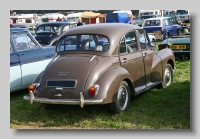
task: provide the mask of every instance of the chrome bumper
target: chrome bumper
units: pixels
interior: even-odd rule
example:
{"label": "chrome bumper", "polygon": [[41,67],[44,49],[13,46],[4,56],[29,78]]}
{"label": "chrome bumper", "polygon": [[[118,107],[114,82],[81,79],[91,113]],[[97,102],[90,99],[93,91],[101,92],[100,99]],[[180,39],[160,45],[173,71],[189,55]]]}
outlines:
{"label": "chrome bumper", "polygon": [[64,104],[79,105],[81,106],[82,109],[85,103],[85,105],[94,104],[102,104],[103,102],[103,100],[101,99],[84,99],[83,95],[84,94],[80,93],[80,99],[52,99],[44,98],[34,97],[34,94],[32,93],[31,92],[29,96],[27,95],[22,98],[26,101],[30,101],[30,104],[33,104],[33,102],[41,103],[52,104]]}

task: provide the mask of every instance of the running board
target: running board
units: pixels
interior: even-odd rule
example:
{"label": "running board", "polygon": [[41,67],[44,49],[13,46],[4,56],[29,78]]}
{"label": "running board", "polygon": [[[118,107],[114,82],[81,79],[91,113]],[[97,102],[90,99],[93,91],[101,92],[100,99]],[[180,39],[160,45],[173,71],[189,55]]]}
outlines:
{"label": "running board", "polygon": [[143,89],[136,92],[136,96],[137,95],[149,89],[158,85],[162,83],[163,82],[157,82]]}

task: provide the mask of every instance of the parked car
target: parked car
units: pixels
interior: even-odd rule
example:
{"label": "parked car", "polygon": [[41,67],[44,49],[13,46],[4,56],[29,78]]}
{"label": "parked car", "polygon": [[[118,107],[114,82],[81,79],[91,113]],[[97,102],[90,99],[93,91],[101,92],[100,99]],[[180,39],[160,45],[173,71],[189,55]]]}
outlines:
{"label": "parked car", "polygon": [[164,39],[168,38],[172,36],[179,35],[179,30],[182,28],[180,27],[182,26],[173,24],[171,20],[170,21],[170,17],[157,17],[159,18],[154,18],[146,19],[143,24],[142,26],[146,31],[148,33],[154,33],[155,31],[159,31],[162,36],[160,37],[163,39]]}
{"label": "parked car", "polygon": [[[141,27],[133,25],[121,23],[100,23],[98,24],[93,24],[82,26],[68,30],[59,38],[56,50],[56,56],[49,64],[46,68],[37,78],[32,85],[29,86],[29,95],[26,95],[22,98],[26,101],[30,101],[31,105],[34,102],[38,103],[55,104],[65,104],[80,105],[82,108],[84,105],[109,104],[112,111],[119,113],[128,109],[130,102],[130,95],[137,95],[146,90],[152,87],[168,87],[173,81],[173,70],[175,67],[175,60],[172,49],[165,49],[157,52],[155,42],[150,43],[147,33]],[[95,42],[95,47],[84,49],[88,40]],[[103,38],[104,42],[100,42]],[[145,37],[138,37],[142,35]],[[143,38],[146,38],[144,42]]]}
{"label": "parked car", "polygon": [[[161,42],[158,46],[159,50],[166,49],[164,48],[168,48],[172,50],[173,50],[174,54],[177,60],[178,59],[190,59],[190,35],[184,35],[182,36],[175,36],[169,39],[167,39]],[[171,44],[169,47],[168,43],[172,43]]]}
{"label": "parked car", "polygon": [[106,23],[126,23],[130,21],[131,20],[128,14],[126,13],[107,13],[106,16]]}
{"label": "parked car", "polygon": [[139,25],[137,26],[142,26],[143,23],[145,19],[153,18],[160,17],[159,15],[144,15],[139,17],[135,20],[133,20],[132,19],[131,24]]}
{"label": "parked car", "polygon": [[38,75],[38,74],[44,70],[46,66],[54,56],[55,54],[55,47],[47,47],[49,46],[42,47],[31,34],[26,28],[11,28],[10,31],[10,92],[12,92],[23,89],[27,88],[30,84],[32,84],[35,79]]}
{"label": "parked car", "polygon": [[35,29],[36,31],[37,24],[33,23],[14,23],[16,24],[11,24],[16,28],[27,28],[31,33],[35,38],[36,33],[35,35]]}
{"label": "parked car", "polygon": [[36,35],[35,37],[38,42],[42,45],[53,45],[55,46],[59,37],[61,36],[61,34],[69,29],[76,27],[76,24],[72,23],[64,22],[44,22],[46,23],[42,23],[38,25],[36,31]]}
{"label": "parked car", "polygon": [[182,23],[186,22],[190,22],[190,11],[188,10],[176,10],[176,18],[181,20],[181,22],[184,22]]}

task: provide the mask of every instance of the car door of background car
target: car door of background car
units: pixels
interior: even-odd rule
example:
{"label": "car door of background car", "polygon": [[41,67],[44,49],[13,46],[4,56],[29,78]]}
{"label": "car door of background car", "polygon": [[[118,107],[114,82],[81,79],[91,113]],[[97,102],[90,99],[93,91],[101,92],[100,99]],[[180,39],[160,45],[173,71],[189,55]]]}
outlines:
{"label": "car door of background car", "polygon": [[136,31],[133,30],[124,35],[121,40],[120,43],[119,57],[121,62],[121,66],[127,69],[131,75],[133,79],[134,85],[136,92],[145,88],[146,88],[145,81],[144,60],[143,62],[143,59],[142,54],[138,47],[138,43],[136,35]]}
{"label": "car door of background car", "polygon": [[140,29],[139,28],[137,34],[140,45],[141,50],[140,48],[143,58],[144,62],[145,76],[146,74],[145,82],[147,86],[147,87],[152,85],[150,78],[152,70],[152,66],[153,60],[155,53],[155,49],[152,49],[151,45],[150,47],[150,41],[146,32],[144,31],[146,30]]}
{"label": "car door of background car", "polygon": [[48,45],[50,44],[50,40],[51,40],[59,35],[57,35],[58,29],[57,27],[47,26],[39,26],[36,31],[36,34],[35,39],[42,45]]}
{"label": "car door of background car", "polygon": [[10,91],[14,90],[14,89],[19,87],[21,84],[21,70],[20,61],[18,56],[15,52],[13,48],[14,48],[13,45],[12,39],[10,37]]}
{"label": "car door of background car", "polygon": [[177,33],[176,32],[175,27],[174,28],[172,21],[171,23],[170,18],[165,19],[163,20],[165,24],[165,26],[164,26],[166,30],[166,32],[170,33],[168,35],[168,37],[175,36],[173,35]]}
{"label": "car door of background car", "polygon": [[42,49],[35,41],[28,32],[22,32],[20,33],[16,33],[12,34],[12,36],[15,48],[16,53],[19,57],[21,65],[22,82],[22,86],[25,85],[31,84],[38,74],[43,71],[46,66],[50,61],[50,55],[46,49]]}

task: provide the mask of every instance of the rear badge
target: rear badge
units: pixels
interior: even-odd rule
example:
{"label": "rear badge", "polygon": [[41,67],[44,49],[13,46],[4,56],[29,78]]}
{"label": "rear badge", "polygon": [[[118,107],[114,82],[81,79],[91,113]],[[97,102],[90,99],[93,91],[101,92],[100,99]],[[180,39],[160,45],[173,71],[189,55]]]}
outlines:
{"label": "rear badge", "polygon": [[62,91],[63,89],[64,88],[60,88],[58,87],[54,89]]}
{"label": "rear badge", "polygon": [[63,95],[60,94],[56,94],[58,95],[54,95],[60,97]]}
{"label": "rear badge", "polygon": [[68,75],[70,73],[68,72],[58,72],[59,75]]}

